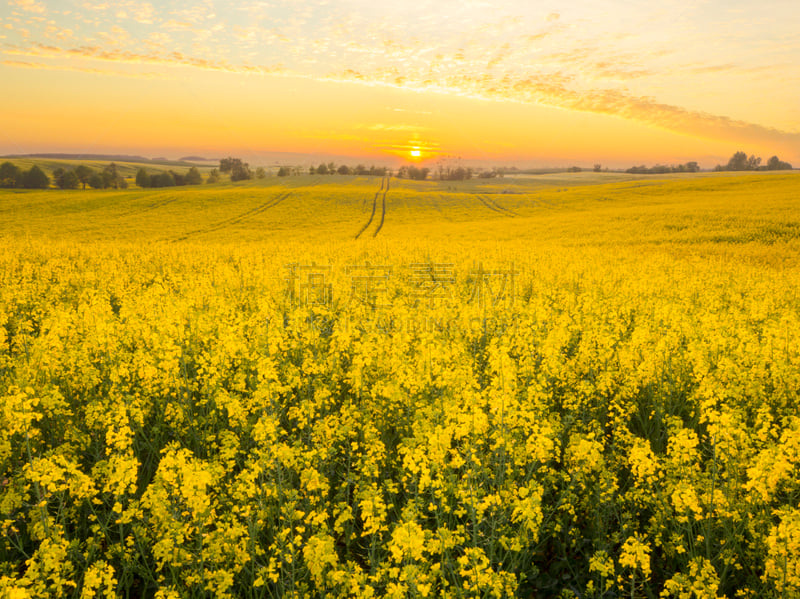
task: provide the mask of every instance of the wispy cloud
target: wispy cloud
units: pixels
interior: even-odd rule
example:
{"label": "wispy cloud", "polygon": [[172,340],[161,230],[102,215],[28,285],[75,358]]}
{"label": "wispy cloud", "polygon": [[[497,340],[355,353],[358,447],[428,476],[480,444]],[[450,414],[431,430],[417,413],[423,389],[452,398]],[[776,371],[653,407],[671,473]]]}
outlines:
{"label": "wispy cloud", "polygon": [[364,125],[358,125],[357,128],[364,128],[373,131],[400,132],[420,132],[428,129],[427,127],[415,124],[399,123],[394,123],[390,124],[384,123],[374,123],[376,124]]}
{"label": "wispy cloud", "polygon": [[33,62],[10,60],[2,60],[0,64],[10,67],[40,70],[63,71],[78,72],[96,74],[107,76],[114,76],[141,79],[160,79],[164,78],[164,74],[153,72],[127,72],[118,70],[102,69],[65,65],[54,65],[38,62]]}
{"label": "wispy cloud", "polygon": [[154,52],[148,54],[116,50],[109,50],[96,46],[84,46],[65,49],[56,46],[39,44],[28,48],[9,47],[3,50],[4,54],[11,55],[57,58],[80,58],[131,64],[146,64],[168,66],[185,66],[209,70],[246,74],[277,74],[284,70],[278,65],[267,66],[244,64],[234,64],[224,61],[216,61],[184,54],[180,52],[171,52],[167,54],[162,54]]}
{"label": "wispy cloud", "polygon": [[18,7],[28,12],[39,14],[46,14],[46,9],[44,5],[36,0],[9,0],[9,5]]}

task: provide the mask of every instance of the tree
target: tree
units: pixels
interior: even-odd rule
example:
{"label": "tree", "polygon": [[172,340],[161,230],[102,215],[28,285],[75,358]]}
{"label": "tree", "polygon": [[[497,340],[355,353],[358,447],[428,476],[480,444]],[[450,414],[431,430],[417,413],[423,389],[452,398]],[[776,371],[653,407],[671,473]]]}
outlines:
{"label": "tree", "polygon": [[151,181],[150,186],[155,188],[176,186],[176,182],[172,172],[169,171],[151,175]]}
{"label": "tree", "polygon": [[0,165],[0,187],[5,188],[13,188],[21,185],[22,173],[18,167],[12,163],[7,161]]}
{"label": "tree", "polygon": [[91,168],[85,165],[79,165],[74,169],[75,173],[83,187],[84,191],[90,178],[94,172]]}
{"label": "tree", "polygon": [[104,182],[104,188],[113,187],[117,188],[117,180],[119,176],[117,170],[116,164],[112,162],[107,166],[103,169],[102,174],[101,172]]}
{"label": "tree", "polygon": [[407,178],[413,180],[426,180],[429,173],[430,169],[426,167],[420,168],[413,165],[404,166],[399,169],[397,177],[402,178]]}
{"label": "tree", "polygon": [[243,163],[239,161],[235,164],[234,164],[231,170],[231,181],[236,181],[252,179],[252,174],[247,163]]}
{"label": "tree", "polygon": [[80,182],[74,170],[67,170],[58,177],[54,174],[54,180],[57,186],[62,189],[78,189]]}
{"label": "tree", "polygon": [[23,187],[31,189],[47,189],[50,184],[50,179],[38,165],[33,165],[31,169],[23,173],[22,181]]}
{"label": "tree", "polygon": [[255,177],[258,179],[262,179],[266,178],[266,172],[264,168],[262,167],[257,167],[256,171],[255,172]]}
{"label": "tree", "polygon": [[337,170],[338,174],[343,175],[347,175],[351,174],[351,171],[349,167],[345,165],[340,165]]}
{"label": "tree", "polygon": [[122,175],[118,172],[116,164],[113,162],[104,168],[101,175],[104,181],[104,187],[107,188],[112,187],[115,189],[123,189],[127,188],[127,182]]}
{"label": "tree", "polygon": [[233,181],[252,178],[252,174],[249,169],[249,165],[238,158],[228,157],[228,158],[220,160],[220,172],[225,173],[230,173],[232,182]]}
{"label": "tree", "polygon": [[138,169],[135,181],[137,186],[143,188],[147,188],[151,186],[151,180],[150,176],[143,167]]}
{"label": "tree", "polygon": [[314,167],[313,165],[309,167],[309,174],[311,175],[315,175],[316,173],[316,167]]}
{"label": "tree", "polygon": [[175,171],[170,170],[169,173],[172,177],[174,182],[174,185],[179,186],[187,185],[186,181],[186,177],[184,174],[173,172]]}
{"label": "tree", "polygon": [[219,173],[217,169],[212,169],[208,176],[207,181],[208,184],[216,183],[220,181],[220,177]]}
{"label": "tree", "polygon": [[328,168],[326,164],[322,163],[317,168],[316,172],[320,175],[324,175],[328,174]]}
{"label": "tree", "polygon": [[748,170],[748,158],[745,152],[741,151],[737,151],[729,160],[726,166],[721,170],[736,171]]}
{"label": "tree", "polygon": [[781,161],[777,156],[772,156],[768,161],[766,165],[766,170],[792,170],[792,165],[786,162]]}
{"label": "tree", "polygon": [[100,173],[94,172],[88,179],[88,185],[94,189],[105,189],[105,179]]}
{"label": "tree", "polygon": [[597,163],[593,165],[593,171],[596,172],[601,172],[602,166],[601,164]]}
{"label": "tree", "polygon": [[283,177],[288,176],[292,174],[292,170],[291,167],[285,166],[281,166],[278,171],[278,173],[277,173],[279,177]]}
{"label": "tree", "polygon": [[220,166],[219,170],[223,173],[230,173],[232,169],[235,162],[242,162],[238,159],[233,158],[231,157],[220,160]]}
{"label": "tree", "polygon": [[60,167],[55,169],[52,173],[53,181],[57,187],[61,188],[61,182],[66,172],[65,168]]}
{"label": "tree", "polygon": [[185,185],[197,185],[202,184],[202,177],[198,169],[192,166],[185,176]]}

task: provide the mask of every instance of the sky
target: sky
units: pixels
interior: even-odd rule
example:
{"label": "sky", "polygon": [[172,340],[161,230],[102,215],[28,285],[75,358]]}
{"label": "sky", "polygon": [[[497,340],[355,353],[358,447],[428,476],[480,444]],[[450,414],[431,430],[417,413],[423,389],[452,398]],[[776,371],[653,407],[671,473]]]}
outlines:
{"label": "sky", "polygon": [[800,167],[800,14],[796,0],[659,2],[632,0],[575,0],[565,3],[530,0],[421,0],[389,3],[372,0],[148,0],[0,0],[0,154],[47,152],[137,153],[147,156],[221,155],[274,157],[276,152],[432,163],[466,161],[527,166],[675,164],[693,160],[708,169],[740,150],[767,159],[774,154]]}

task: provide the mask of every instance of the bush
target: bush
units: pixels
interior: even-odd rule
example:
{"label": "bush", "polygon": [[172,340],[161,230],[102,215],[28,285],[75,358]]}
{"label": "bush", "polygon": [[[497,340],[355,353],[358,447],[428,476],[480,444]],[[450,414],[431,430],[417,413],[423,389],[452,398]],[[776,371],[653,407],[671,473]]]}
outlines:
{"label": "bush", "polygon": [[47,189],[50,185],[50,179],[39,166],[34,165],[31,169],[24,173],[22,179],[23,187],[30,189]]}

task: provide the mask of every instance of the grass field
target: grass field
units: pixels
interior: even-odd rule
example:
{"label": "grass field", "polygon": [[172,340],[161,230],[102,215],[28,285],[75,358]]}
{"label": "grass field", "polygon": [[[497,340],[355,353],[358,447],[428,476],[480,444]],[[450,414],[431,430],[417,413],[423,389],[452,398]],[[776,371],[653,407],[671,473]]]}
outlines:
{"label": "grass field", "polygon": [[0,596],[249,597],[800,597],[800,300],[800,174],[711,174],[634,177],[617,173],[562,174],[460,182],[416,182],[376,177],[274,177],[238,184],[123,191],[0,191]]}

